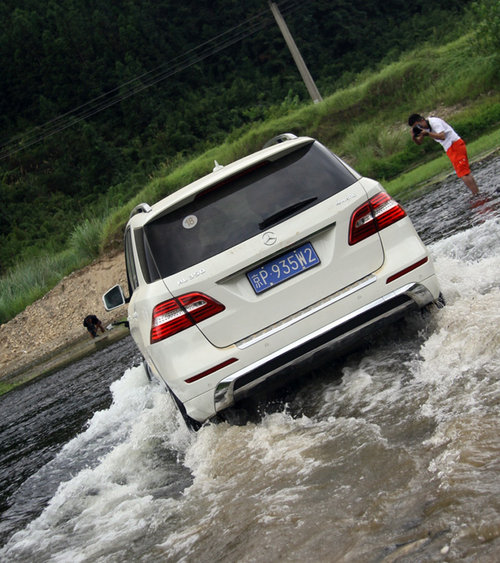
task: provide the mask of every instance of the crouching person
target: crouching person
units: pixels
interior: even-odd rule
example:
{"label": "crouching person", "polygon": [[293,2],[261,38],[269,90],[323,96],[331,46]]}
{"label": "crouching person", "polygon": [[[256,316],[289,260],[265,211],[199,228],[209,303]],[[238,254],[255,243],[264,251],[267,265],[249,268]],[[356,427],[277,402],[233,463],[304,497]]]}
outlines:
{"label": "crouching person", "polygon": [[87,315],[84,320],[83,324],[87,329],[92,338],[98,337],[98,330],[99,328],[103,334],[105,331],[101,321],[97,317],[96,315]]}

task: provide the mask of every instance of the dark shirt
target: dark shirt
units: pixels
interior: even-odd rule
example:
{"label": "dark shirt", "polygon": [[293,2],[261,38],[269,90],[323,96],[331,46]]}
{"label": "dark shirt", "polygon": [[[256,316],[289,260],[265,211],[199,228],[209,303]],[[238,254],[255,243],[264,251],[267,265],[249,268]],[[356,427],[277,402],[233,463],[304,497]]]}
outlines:
{"label": "dark shirt", "polygon": [[89,315],[84,319],[83,324],[83,326],[87,327],[87,328],[92,325],[98,325],[100,322],[98,318],[94,315]]}

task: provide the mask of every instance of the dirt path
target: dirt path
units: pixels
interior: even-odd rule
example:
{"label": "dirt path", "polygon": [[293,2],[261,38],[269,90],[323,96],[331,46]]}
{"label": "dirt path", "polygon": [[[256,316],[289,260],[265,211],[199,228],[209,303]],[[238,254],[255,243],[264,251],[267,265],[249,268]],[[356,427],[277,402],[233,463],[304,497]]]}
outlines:
{"label": "dirt path", "polygon": [[81,270],[72,273],[66,277],[53,289],[42,298],[29,306],[12,320],[0,326],[0,378],[16,372],[76,341],[90,338],[87,331],[83,326],[83,319],[88,314],[96,314],[102,321],[104,326],[127,315],[126,307],[121,307],[111,313],[106,312],[102,303],[102,294],[116,283],[120,283],[126,288],[126,278],[124,256],[122,251],[113,256],[104,257]]}

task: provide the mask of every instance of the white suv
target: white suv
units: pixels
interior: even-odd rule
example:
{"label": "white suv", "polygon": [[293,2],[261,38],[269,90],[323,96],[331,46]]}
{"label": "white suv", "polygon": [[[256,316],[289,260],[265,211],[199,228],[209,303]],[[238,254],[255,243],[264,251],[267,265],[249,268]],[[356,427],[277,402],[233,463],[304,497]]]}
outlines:
{"label": "white suv", "polygon": [[130,298],[126,299],[120,286],[115,286],[102,298],[108,311],[128,301],[128,318],[131,334],[144,357],[149,371],[164,382],[190,426],[197,426],[267,382],[283,381],[303,363],[319,357],[318,352],[342,351],[382,321],[393,320],[409,310],[440,302],[440,291],[430,256],[402,207],[387,194],[378,182],[361,176],[313,138],[283,134],[263,149],[226,166],[217,165],[212,173],[188,185],[153,205],[141,204],[132,213],[125,232],[125,252]]}

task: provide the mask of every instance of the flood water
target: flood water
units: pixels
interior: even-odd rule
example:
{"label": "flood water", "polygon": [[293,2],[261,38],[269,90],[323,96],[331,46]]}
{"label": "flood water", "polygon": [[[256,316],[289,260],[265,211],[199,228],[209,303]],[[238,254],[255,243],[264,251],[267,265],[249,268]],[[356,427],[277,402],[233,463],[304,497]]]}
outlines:
{"label": "flood water", "polygon": [[500,157],[476,164],[473,170],[483,193],[474,199],[455,177],[403,204],[432,253],[447,307],[405,320],[373,341],[370,347],[321,368],[269,404],[261,404],[261,418],[241,426],[222,424],[205,426],[196,434],[188,432],[163,388],[149,382],[130,338],[64,370],[0,398],[0,464],[1,490],[0,561],[107,562],[139,561],[230,562],[306,561],[311,562],[497,562],[500,557],[500,333]]}

